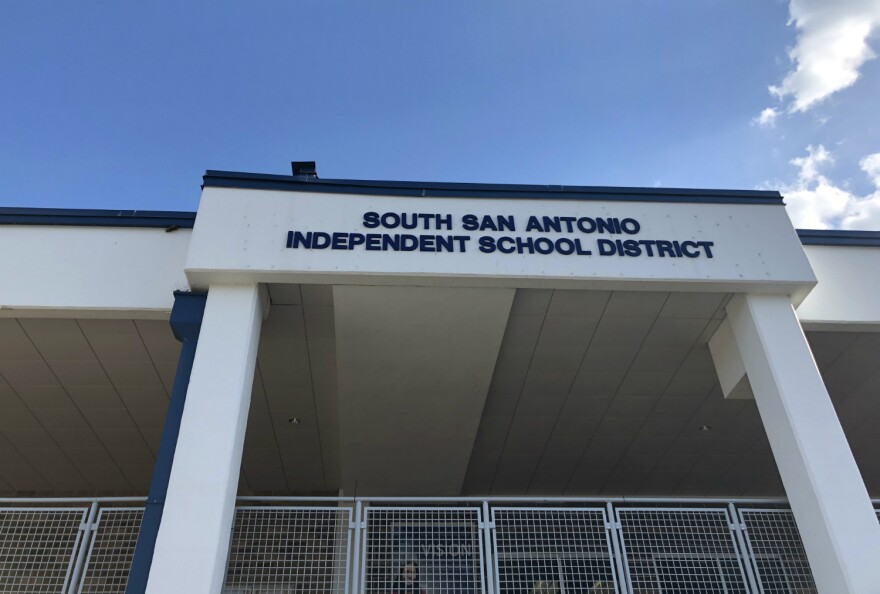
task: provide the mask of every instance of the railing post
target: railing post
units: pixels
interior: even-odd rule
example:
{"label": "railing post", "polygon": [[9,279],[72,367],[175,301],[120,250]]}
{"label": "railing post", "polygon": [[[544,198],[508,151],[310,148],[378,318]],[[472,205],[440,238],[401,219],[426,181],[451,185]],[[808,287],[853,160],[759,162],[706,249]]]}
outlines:
{"label": "railing post", "polygon": [[735,534],[741,559],[746,572],[750,590],[755,594],[763,594],[763,589],[757,582],[752,564],[753,558],[750,547],[747,543],[745,538],[746,526],[741,520],[738,510],[732,502],[728,506],[731,519],[731,527]]}
{"label": "railing post", "polygon": [[351,577],[352,581],[350,594],[359,594],[360,588],[359,580],[360,576],[360,561],[362,542],[361,533],[362,535],[362,504],[360,500],[356,500],[355,505],[355,515],[353,525],[354,531],[352,537],[354,541],[354,548],[353,552]]}
{"label": "railing post", "polygon": [[[351,568],[354,531],[354,507],[341,501],[336,505],[341,512],[336,514],[333,550],[333,584],[332,593],[337,594],[351,594]],[[343,550],[340,545],[343,541],[345,545]]]}
{"label": "railing post", "polygon": [[486,586],[488,594],[496,594],[495,583],[495,566],[494,551],[492,543],[492,532],[495,528],[494,521],[490,515],[490,508],[487,501],[483,501],[483,518],[482,522],[484,545],[484,561],[486,573]]}
{"label": "railing post", "polygon": [[622,549],[619,541],[621,526],[616,517],[612,503],[610,501],[606,503],[607,524],[607,528],[613,549],[614,564],[616,568],[617,574],[618,589],[621,593],[626,592],[630,592],[629,580],[627,579],[626,570],[623,563]]}
{"label": "railing post", "polygon": [[68,594],[77,594],[80,578],[82,573],[87,551],[89,548],[91,537],[95,528],[95,523],[98,507],[98,501],[92,502],[85,524],[81,524],[80,529],[83,533],[72,574],[71,575],[68,590]]}

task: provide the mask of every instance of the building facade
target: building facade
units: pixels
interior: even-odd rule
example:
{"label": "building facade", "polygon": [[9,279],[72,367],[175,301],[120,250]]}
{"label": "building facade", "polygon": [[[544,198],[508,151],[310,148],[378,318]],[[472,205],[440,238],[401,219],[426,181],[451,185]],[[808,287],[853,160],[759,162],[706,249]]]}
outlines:
{"label": "building facade", "polygon": [[197,213],[0,209],[0,492],[0,590],[12,592],[302,592],[376,594],[565,594],[588,592],[880,592],[880,527],[871,497],[880,497],[880,232],[795,231],[776,192],[324,180],[300,167],[292,177],[208,171]]}

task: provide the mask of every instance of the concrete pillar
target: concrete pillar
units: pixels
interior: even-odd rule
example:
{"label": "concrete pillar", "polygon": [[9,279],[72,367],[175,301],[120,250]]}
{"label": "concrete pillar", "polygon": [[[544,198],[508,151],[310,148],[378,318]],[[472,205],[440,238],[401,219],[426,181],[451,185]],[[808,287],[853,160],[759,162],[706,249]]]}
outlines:
{"label": "concrete pillar", "polygon": [[819,591],[828,594],[880,593],[880,528],[865,487],[826,389],[791,303],[787,297],[766,295],[738,295],[726,307],[737,345],[788,497],[790,502]]}
{"label": "concrete pillar", "polygon": [[265,289],[258,285],[241,286],[212,286],[209,290],[182,418],[168,489],[164,512],[155,547],[147,588],[149,594],[186,593],[221,593],[224,580],[239,477],[243,445],[261,325],[266,308]]}

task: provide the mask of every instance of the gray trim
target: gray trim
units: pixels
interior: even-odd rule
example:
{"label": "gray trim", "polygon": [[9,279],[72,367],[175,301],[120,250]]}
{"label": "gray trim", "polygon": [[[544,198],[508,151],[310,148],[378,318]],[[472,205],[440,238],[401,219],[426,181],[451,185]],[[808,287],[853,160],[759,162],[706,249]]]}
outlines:
{"label": "gray trim", "polygon": [[775,191],[718,190],[708,189],[634,188],[579,186],[460,183],[323,179],[305,176],[291,176],[208,170],[203,177],[203,187],[215,187],[341,194],[428,197],[521,199],[535,199],[680,203],[782,204],[782,196]]}
{"label": "gray trim", "polygon": [[75,209],[31,208],[0,207],[0,225],[50,225],[73,226],[126,227],[164,228],[170,230],[181,228],[192,228],[197,214],[193,212],[166,211],[112,210]]}
{"label": "gray trim", "polygon": [[869,247],[880,247],[880,231],[831,230],[803,230],[801,229],[797,231],[803,245],[846,246]]}

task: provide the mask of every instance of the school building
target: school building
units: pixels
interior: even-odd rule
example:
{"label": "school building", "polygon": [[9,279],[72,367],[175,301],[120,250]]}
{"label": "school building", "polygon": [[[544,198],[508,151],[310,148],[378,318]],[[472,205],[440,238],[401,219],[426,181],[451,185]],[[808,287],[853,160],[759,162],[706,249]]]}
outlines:
{"label": "school building", "polygon": [[777,192],[408,182],[322,179],[312,163],[294,163],[292,176],[207,171],[197,212],[114,211],[0,208],[0,592],[109,593],[497,594],[880,593],[880,439],[880,232],[795,230]]}

